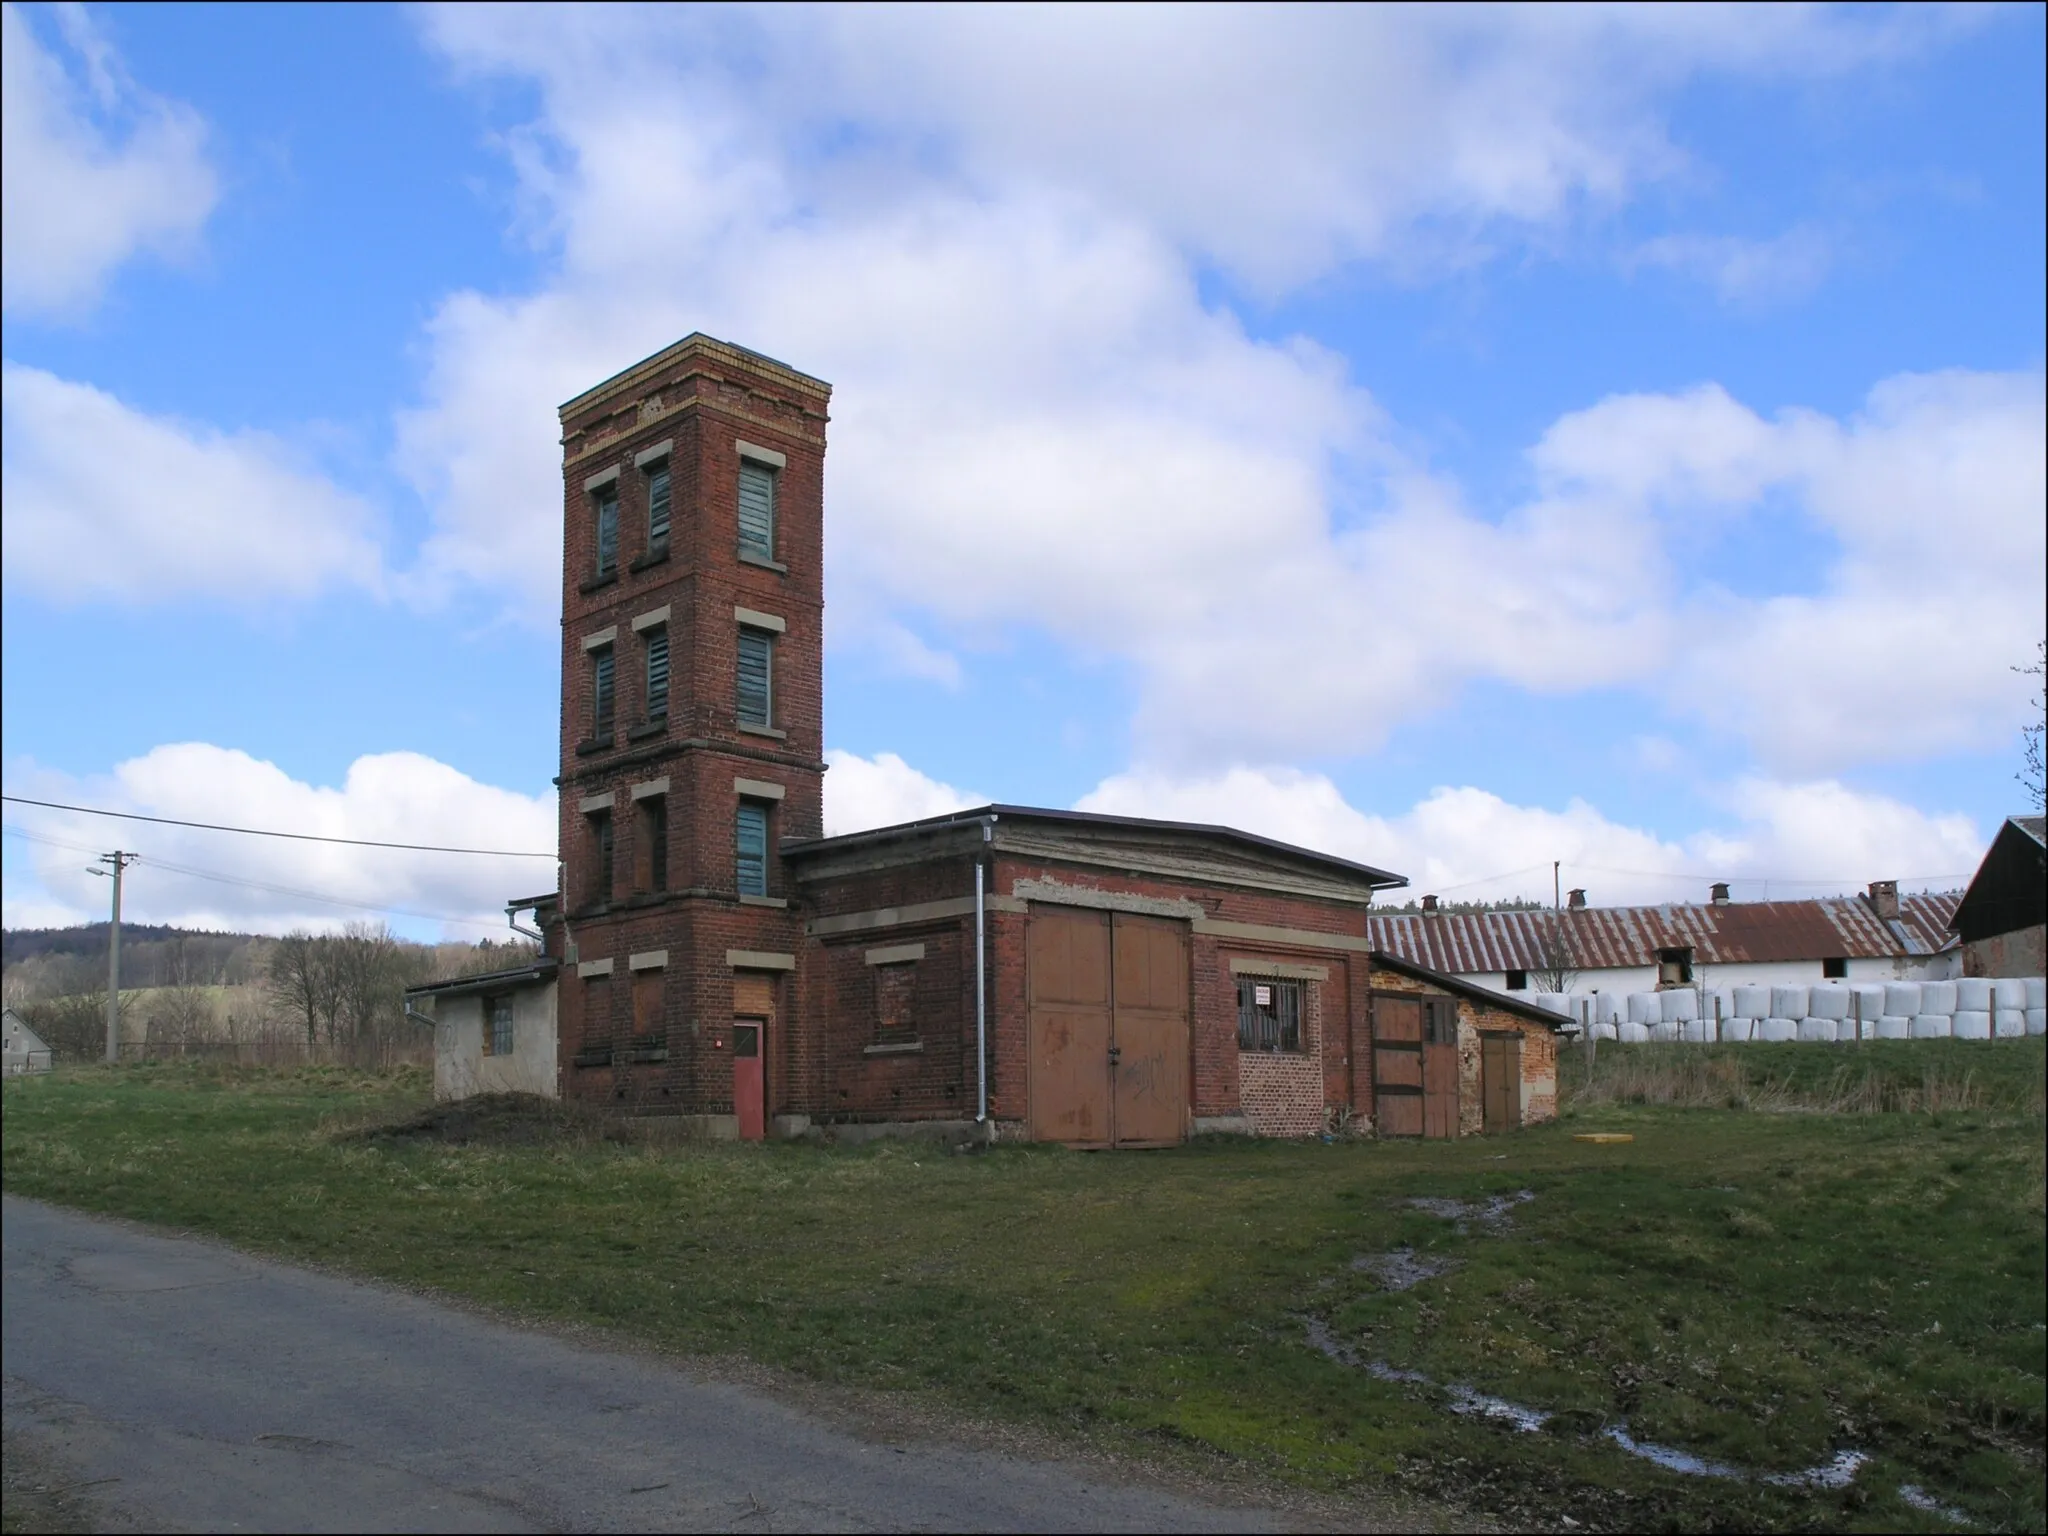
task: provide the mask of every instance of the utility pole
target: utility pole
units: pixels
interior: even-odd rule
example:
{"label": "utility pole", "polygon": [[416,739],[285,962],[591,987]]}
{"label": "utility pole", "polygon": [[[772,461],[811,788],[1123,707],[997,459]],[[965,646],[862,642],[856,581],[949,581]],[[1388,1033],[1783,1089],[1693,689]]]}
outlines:
{"label": "utility pole", "polygon": [[99,856],[99,864],[110,865],[110,869],[88,868],[89,873],[112,879],[112,896],[109,941],[109,979],[108,983],[106,1059],[110,1064],[117,1063],[119,1055],[119,1000],[120,980],[119,959],[120,945],[122,878],[126,865],[137,860],[138,854],[118,849],[111,853]]}

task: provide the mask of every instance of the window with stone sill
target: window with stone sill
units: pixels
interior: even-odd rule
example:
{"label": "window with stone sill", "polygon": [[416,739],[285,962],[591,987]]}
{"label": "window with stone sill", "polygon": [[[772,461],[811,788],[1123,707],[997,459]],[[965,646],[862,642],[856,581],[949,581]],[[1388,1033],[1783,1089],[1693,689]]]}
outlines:
{"label": "window with stone sill", "polygon": [[906,1043],[918,1039],[916,1012],[916,961],[877,965],[871,968],[875,1002],[876,1044]]}
{"label": "window with stone sill", "polygon": [[1305,1050],[1303,1023],[1304,984],[1299,981],[1246,976],[1238,978],[1239,1046],[1241,1051],[1299,1054]]}

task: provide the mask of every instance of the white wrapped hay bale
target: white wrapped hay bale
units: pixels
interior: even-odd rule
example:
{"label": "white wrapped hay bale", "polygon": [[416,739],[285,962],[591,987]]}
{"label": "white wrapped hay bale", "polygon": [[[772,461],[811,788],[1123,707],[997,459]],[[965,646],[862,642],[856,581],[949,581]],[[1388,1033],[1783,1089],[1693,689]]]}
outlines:
{"label": "white wrapped hay bale", "polygon": [[1663,991],[1660,995],[1663,1021],[1667,1023],[1681,1023],[1696,1019],[1700,1016],[1698,992],[1689,988]]}
{"label": "white wrapped hay bale", "polygon": [[1953,981],[1925,981],[1921,985],[1920,1013],[1951,1015],[1957,1010],[1957,984]]}
{"label": "white wrapped hay bale", "polygon": [[1682,1039],[1683,1025],[1660,1021],[1651,1025],[1647,1026],[1650,1040],[1657,1042],[1675,1042]]}
{"label": "white wrapped hay bale", "polygon": [[2038,1007],[2030,1007],[2024,1010],[2027,1035],[2038,1036],[2048,1033],[2048,1008]]}
{"label": "white wrapped hay bale", "polygon": [[1809,990],[1805,985],[1785,984],[1772,984],[1770,1016],[1795,1020],[1808,1016],[1811,1011],[1808,1006]]}
{"label": "white wrapped hay bale", "polygon": [[1799,1020],[1783,1017],[1768,1017],[1759,1021],[1755,1038],[1760,1041],[1778,1043],[1794,1041],[1798,1036]]}
{"label": "white wrapped hay bale", "polygon": [[1956,980],[1953,984],[1956,990],[1956,1002],[1952,1013],[1971,1012],[1989,1012],[1994,1006],[1994,984],[1992,979],[1980,977],[1964,977]]}
{"label": "white wrapped hay bale", "polygon": [[1646,1043],[1650,1037],[1648,1026],[1640,1023],[1624,1022],[1615,1026],[1620,1043]]}
{"label": "white wrapped hay bale", "polygon": [[2034,977],[2024,979],[2026,998],[2024,1006],[2030,1009],[2048,1008],[2048,979]]}
{"label": "white wrapped hay bale", "polygon": [[1618,992],[1595,993],[1596,1016],[1600,1022],[1611,1025],[1618,1025],[1626,1020],[1625,1003],[1624,995]]}
{"label": "white wrapped hay bale", "polygon": [[1813,987],[1809,991],[1808,1017],[1838,1020],[1850,1018],[1853,998],[1850,988],[1837,984],[1827,984]]}
{"label": "white wrapped hay bale", "polygon": [[1613,1041],[1617,1039],[1618,1026],[1614,1023],[1603,1020],[1596,1020],[1591,1027],[1593,1036],[1596,1041]]}
{"label": "white wrapped hay bale", "polygon": [[1991,1038],[1992,1018],[1989,1012],[1981,1010],[1958,1010],[1951,1017],[1951,1035],[1956,1039],[1987,1040]]}
{"label": "white wrapped hay bale", "polygon": [[1861,1016],[1868,1026],[1889,1011],[1885,1005],[1885,987],[1881,984],[1866,983],[1852,986],[1852,1018],[1860,1008]]}
{"label": "white wrapped hay bale", "polygon": [[1886,1014],[1879,1017],[1876,1022],[1876,1039],[1901,1040],[1911,1038],[1913,1021],[1911,1017]]}
{"label": "white wrapped hay bale", "polygon": [[1911,1037],[1915,1039],[1947,1038],[1951,1035],[1950,1016],[1946,1014],[1917,1014],[1912,1018]]}
{"label": "white wrapped hay bale", "polygon": [[1837,1042],[1839,1020],[1809,1016],[1798,1021],[1798,1039],[1805,1042]]}
{"label": "white wrapped hay bale", "polygon": [[1770,990],[1767,986],[1755,985],[1738,985],[1733,988],[1733,1014],[1759,1020],[1770,1015]]}
{"label": "white wrapped hay bale", "polygon": [[1994,1033],[2000,1038],[2011,1038],[2022,1037],[2027,1033],[2026,1022],[2026,1009],[2001,1007],[1993,1011]]}
{"label": "white wrapped hay bale", "polygon": [[1724,1042],[1747,1043],[1753,1038],[1756,1021],[1745,1016],[1724,1017],[1721,1023],[1721,1038]]}
{"label": "white wrapped hay bale", "polygon": [[1685,1041],[1689,1043],[1708,1043],[1714,1039],[1714,1021],[1710,1019],[1697,1019],[1684,1022],[1678,1026]]}
{"label": "white wrapped hay bale", "polygon": [[2028,1006],[2026,997],[2027,989],[2026,979],[2020,977],[1998,978],[1993,982],[1994,1008],[2023,1010]]}
{"label": "white wrapped hay bale", "polygon": [[1920,984],[1912,982],[1893,982],[1884,984],[1884,1002],[1882,1013],[1888,1016],[1912,1017],[1923,1011],[1921,1005],[1922,990]]}
{"label": "white wrapped hay bale", "polygon": [[1547,992],[1536,992],[1528,995],[1529,1001],[1534,1005],[1547,1011],[1567,1017],[1575,1017],[1570,999],[1563,994]]}
{"label": "white wrapped hay bale", "polygon": [[1660,995],[1654,992],[1631,992],[1627,998],[1627,1022],[1646,1026],[1662,1022],[1662,1007]]}

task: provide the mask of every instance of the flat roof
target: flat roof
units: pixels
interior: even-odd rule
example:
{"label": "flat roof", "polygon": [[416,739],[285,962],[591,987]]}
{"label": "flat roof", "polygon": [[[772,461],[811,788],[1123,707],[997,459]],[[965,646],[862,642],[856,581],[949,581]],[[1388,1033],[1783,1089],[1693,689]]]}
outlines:
{"label": "flat roof", "polygon": [[782,856],[797,859],[873,843],[897,840],[954,826],[989,821],[1032,821],[1208,837],[1299,859],[1340,871],[1376,889],[1405,887],[1410,883],[1405,876],[1347,859],[1220,825],[992,803],[980,807],[839,836],[783,845]]}
{"label": "flat roof", "polygon": [[406,988],[404,997],[452,996],[474,991],[489,991],[552,978],[558,969],[558,963],[553,958],[541,957],[522,966]]}

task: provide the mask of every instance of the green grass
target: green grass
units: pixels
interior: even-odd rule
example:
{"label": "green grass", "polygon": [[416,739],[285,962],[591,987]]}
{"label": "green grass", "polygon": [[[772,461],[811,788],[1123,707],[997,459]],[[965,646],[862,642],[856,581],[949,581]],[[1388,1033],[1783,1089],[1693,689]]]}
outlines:
{"label": "green grass", "polygon": [[[1907,1482],[1992,1529],[2043,1529],[2044,1322],[2043,1042],[1924,1043],[1863,1063],[1902,1082],[1976,1083],[1975,1108],[1924,1113],[1776,1113],[1624,1102],[1596,1072],[1559,1126],[1452,1143],[1203,1143],[1170,1152],[1096,1155],[1022,1146],[963,1157],[908,1143],[842,1150],[623,1143],[569,1129],[519,1146],[354,1135],[424,1105],[423,1078],[153,1065],[7,1084],[3,1174],[8,1191],[214,1234],[245,1246],[458,1294],[527,1315],[596,1324],[682,1353],[743,1356],[823,1381],[894,1389],[1134,1450],[1205,1455],[1298,1487],[1406,1492],[1463,1505],[1517,1527],[1570,1517],[1598,1528],[1950,1529],[1899,1500]],[[1846,1491],[1679,1477],[1621,1453],[1598,1432],[1623,1421],[1636,1437],[1764,1473],[1805,1469],[1850,1446],[1875,1457]],[[1447,1412],[1440,1393],[1375,1379],[1310,1347],[1313,1318],[1358,1354],[1554,1413],[1536,1435]],[[1845,1047],[1749,1047],[1780,1111],[1839,1095]],[[1406,1292],[1388,1292],[1350,1261],[1404,1244],[1456,1267]],[[1408,1197],[1478,1198],[1528,1189],[1504,1232],[1426,1214]],[[1589,1128],[1634,1133],[1625,1147],[1573,1142]],[[1698,1070],[1674,1048],[1665,1077]],[[1647,1054],[1626,1070],[1655,1080]]]}

